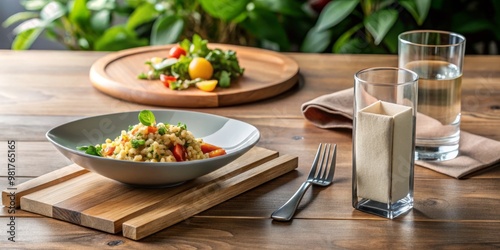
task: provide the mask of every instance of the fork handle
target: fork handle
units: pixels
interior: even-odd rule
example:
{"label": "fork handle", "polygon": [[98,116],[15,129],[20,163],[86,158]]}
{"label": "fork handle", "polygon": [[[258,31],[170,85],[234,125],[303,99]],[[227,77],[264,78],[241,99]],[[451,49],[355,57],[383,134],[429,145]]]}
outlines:
{"label": "fork handle", "polygon": [[304,182],[289,200],[282,206],[278,209],[272,213],[271,217],[275,220],[280,221],[289,221],[293,216],[304,194],[311,185],[311,183],[307,181],[305,182]]}

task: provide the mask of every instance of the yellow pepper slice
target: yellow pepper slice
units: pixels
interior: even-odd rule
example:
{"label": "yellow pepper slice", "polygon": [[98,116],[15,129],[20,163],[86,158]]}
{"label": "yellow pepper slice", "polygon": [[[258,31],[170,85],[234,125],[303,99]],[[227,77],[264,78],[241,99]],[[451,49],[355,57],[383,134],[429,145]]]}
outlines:
{"label": "yellow pepper slice", "polygon": [[200,90],[208,92],[212,92],[216,87],[218,82],[217,80],[207,80],[205,81],[201,81],[196,83],[196,85]]}

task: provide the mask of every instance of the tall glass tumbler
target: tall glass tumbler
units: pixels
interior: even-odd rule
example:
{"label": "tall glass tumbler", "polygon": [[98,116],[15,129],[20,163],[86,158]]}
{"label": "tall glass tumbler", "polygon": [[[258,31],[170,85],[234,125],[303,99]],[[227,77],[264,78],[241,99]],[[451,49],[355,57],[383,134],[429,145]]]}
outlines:
{"label": "tall glass tumbler", "polygon": [[412,209],[413,207],[415,128],[418,88],[418,74],[405,69],[387,67],[389,68],[372,68],[361,70],[355,74],[354,97],[353,144],[352,204],[355,209],[387,218],[392,219]]}
{"label": "tall glass tumbler", "polygon": [[415,156],[417,160],[441,161],[455,158],[458,154],[459,150],[461,107],[461,81],[466,39],[462,35],[444,31],[418,30],[403,33],[399,35],[399,67],[409,69],[419,74],[418,109],[416,135],[416,152]]}

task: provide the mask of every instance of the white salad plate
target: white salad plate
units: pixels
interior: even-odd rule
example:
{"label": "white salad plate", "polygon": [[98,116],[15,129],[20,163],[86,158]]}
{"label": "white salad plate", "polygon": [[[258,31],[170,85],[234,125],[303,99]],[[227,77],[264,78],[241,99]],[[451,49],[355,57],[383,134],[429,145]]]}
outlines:
{"label": "white salad plate", "polygon": [[87,154],[82,151],[77,150],[77,147],[104,143],[107,138],[114,140],[123,130],[127,130],[128,126],[139,123],[138,117],[139,111],[117,113],[95,116],[72,121],[53,128],[47,132],[46,136],[64,156],[80,166],[108,178],[127,184],[141,186],[172,186],[199,177],[222,167],[238,158],[253,147],[260,140],[260,133],[257,128],[247,123],[237,120],[215,115],[197,112],[174,110],[152,110],[156,118],[156,121],[176,125],[180,122],[186,124],[188,130],[192,132],[195,137],[202,139],[206,142],[224,148],[227,154],[208,159],[180,162],[168,162],[164,163],[127,161],[101,157]]}

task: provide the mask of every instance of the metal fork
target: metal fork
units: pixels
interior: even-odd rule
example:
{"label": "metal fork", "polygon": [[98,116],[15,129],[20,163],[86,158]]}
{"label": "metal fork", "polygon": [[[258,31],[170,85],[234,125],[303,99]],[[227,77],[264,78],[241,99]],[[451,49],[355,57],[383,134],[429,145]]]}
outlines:
{"label": "metal fork", "polygon": [[[336,144],[333,145],[333,151],[331,144],[326,144],[324,146],[320,143],[308,177],[306,181],[302,184],[292,197],[281,207],[272,213],[271,217],[275,220],[280,221],[289,221],[293,216],[304,194],[311,185],[327,186],[331,184],[333,179],[336,162]],[[321,161],[319,170],[317,171],[318,164],[321,159]]]}

